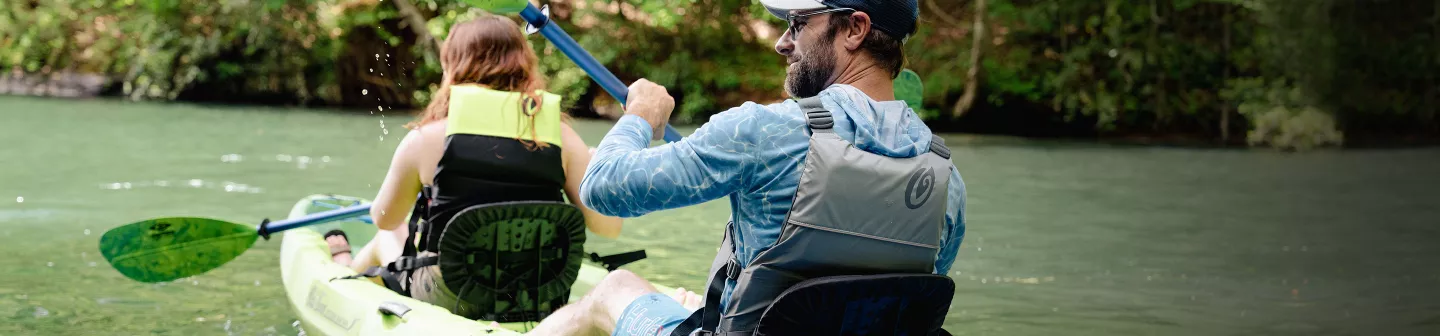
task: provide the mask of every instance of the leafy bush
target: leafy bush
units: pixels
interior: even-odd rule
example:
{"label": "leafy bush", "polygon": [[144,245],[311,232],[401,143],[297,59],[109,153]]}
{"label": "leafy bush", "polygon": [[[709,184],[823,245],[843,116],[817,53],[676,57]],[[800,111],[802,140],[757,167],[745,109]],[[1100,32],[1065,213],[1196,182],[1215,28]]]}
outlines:
{"label": "leafy bush", "polygon": [[1344,140],[1343,134],[1337,127],[1334,117],[1316,106],[1312,95],[1306,95],[1303,88],[1290,86],[1283,80],[1272,81],[1267,85],[1265,80],[1257,78],[1245,78],[1230,81],[1222,94],[1228,100],[1239,101],[1239,113],[1248,119],[1251,127],[1247,135],[1247,142],[1254,146],[1264,145],[1283,150],[1305,150],[1332,145],[1342,145]]}

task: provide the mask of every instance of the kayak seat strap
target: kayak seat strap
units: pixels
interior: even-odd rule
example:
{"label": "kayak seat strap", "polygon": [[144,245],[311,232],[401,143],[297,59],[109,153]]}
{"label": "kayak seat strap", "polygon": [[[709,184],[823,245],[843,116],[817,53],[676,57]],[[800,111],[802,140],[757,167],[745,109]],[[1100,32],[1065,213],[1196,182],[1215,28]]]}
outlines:
{"label": "kayak seat strap", "polygon": [[605,256],[601,256],[596,253],[590,253],[589,257],[592,262],[598,263],[605,267],[608,271],[615,271],[620,267],[630,263],[645,259],[647,256],[644,250],[619,253]]}

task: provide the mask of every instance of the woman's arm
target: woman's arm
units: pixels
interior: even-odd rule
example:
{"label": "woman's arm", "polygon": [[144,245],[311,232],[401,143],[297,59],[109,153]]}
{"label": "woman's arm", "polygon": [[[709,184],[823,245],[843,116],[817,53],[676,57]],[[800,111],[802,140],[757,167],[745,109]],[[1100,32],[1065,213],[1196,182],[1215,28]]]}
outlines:
{"label": "woman's arm", "polygon": [[424,140],[419,129],[409,132],[399,144],[392,159],[391,165],[378,193],[373,200],[371,211],[371,216],[375,225],[382,230],[394,230],[403,226],[415,204],[416,198],[422,187],[416,162],[421,151]]}
{"label": "woman's arm", "polygon": [[618,237],[622,229],[623,222],[621,218],[602,215],[583,204],[579,195],[580,187],[591,157],[589,149],[582,138],[566,123],[562,123],[562,154],[566,179],[564,190],[568,199],[580,209],[584,215],[587,227],[596,234],[612,239]]}

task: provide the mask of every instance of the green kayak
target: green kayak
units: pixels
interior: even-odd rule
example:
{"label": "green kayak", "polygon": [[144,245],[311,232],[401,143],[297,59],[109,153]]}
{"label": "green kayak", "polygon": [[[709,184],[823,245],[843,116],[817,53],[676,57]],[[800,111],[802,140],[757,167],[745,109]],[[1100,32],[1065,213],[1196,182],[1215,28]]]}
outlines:
{"label": "green kayak", "polygon": [[[357,274],[347,267],[334,263],[322,234],[334,229],[344,229],[352,247],[357,250],[373,238],[377,229],[362,219],[349,219],[284,232],[280,260],[282,276],[287,295],[305,333],[313,335],[518,335],[534,327],[536,322],[501,323],[499,328],[492,328],[490,321],[478,321],[451,314],[447,309],[403,296],[365,279],[336,279]],[[297,202],[288,216],[294,218],[317,212],[367,203],[366,199],[329,195],[312,195]],[[605,276],[607,269],[584,262],[570,294],[572,302],[580,298]],[[404,312],[403,316],[387,315],[383,310]],[[656,285],[661,291],[668,292],[674,289]]]}

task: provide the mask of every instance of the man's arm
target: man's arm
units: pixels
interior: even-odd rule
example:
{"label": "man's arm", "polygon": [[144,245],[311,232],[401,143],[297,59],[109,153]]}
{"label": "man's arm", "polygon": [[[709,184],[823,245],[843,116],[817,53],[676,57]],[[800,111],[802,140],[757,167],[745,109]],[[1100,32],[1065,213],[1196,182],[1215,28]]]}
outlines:
{"label": "man's arm", "polygon": [[954,262],[965,233],[964,210],[966,193],[964,183],[957,170],[952,169],[947,196],[947,214],[945,218],[945,225],[946,234],[942,236],[941,245],[935,266],[935,274],[946,275]]}
{"label": "man's arm", "polygon": [[653,126],[637,115],[624,115],[600,143],[586,171],[581,188],[582,202],[601,214],[620,217],[636,217],[650,212],[698,204],[730,194],[745,184],[750,150],[754,148],[748,131],[755,129],[753,119],[745,117],[748,104],[714,116],[696,132],[680,141],[647,149],[653,135]]}

